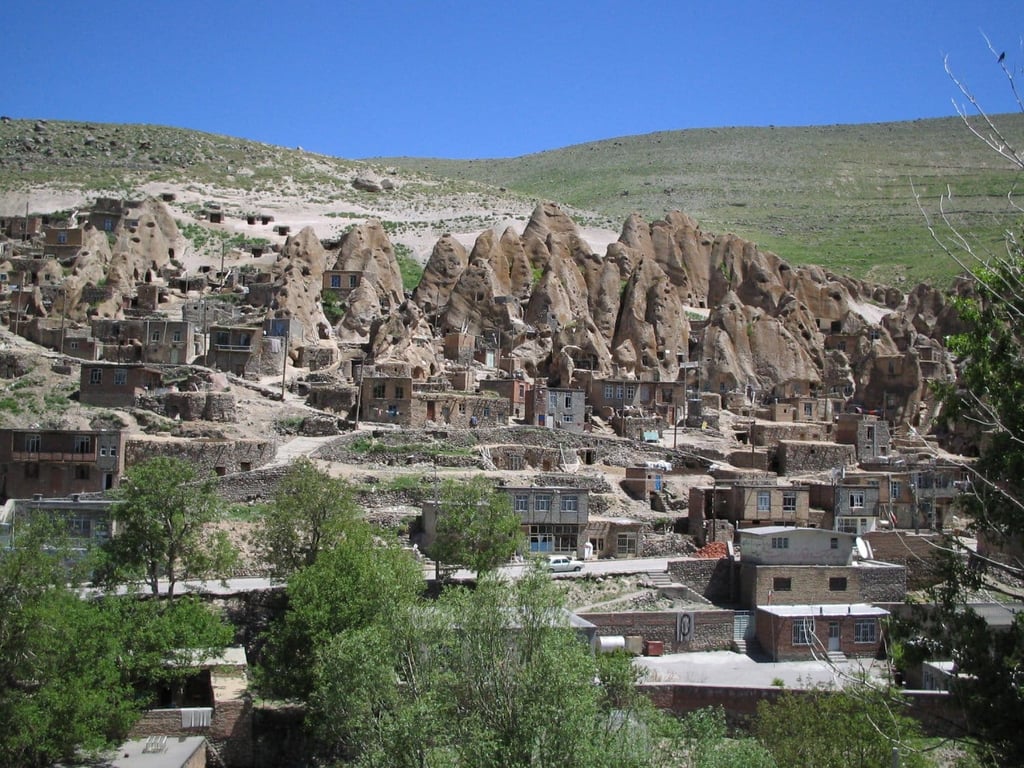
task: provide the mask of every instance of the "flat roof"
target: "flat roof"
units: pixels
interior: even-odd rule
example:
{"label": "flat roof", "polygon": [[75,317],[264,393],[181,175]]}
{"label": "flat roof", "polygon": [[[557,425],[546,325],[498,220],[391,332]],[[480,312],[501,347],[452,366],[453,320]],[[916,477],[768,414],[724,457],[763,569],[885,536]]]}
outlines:
{"label": "flat roof", "polygon": [[199,749],[205,749],[205,736],[167,736],[164,750],[157,752],[144,752],[149,739],[137,739],[126,742],[119,747],[114,758],[105,764],[115,768],[182,768]]}
{"label": "flat roof", "polygon": [[771,615],[782,617],[813,617],[817,616],[830,617],[836,617],[848,615],[862,617],[882,617],[891,614],[888,610],[868,604],[801,604],[799,605],[772,605],[758,606],[758,610],[763,611]]}
{"label": "flat roof", "polygon": [[783,533],[787,533],[812,531],[829,535],[830,537],[839,536],[843,536],[851,538],[857,538],[858,534],[849,533],[820,528],[785,526],[780,526],[759,526],[748,528],[742,528],[738,529],[740,534],[753,535],[777,535]]}

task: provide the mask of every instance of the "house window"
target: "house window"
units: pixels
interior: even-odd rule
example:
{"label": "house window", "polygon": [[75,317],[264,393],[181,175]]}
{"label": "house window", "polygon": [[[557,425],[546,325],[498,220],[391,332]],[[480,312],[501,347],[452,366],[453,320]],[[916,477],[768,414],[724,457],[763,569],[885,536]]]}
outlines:
{"label": "house window", "polygon": [[524,513],[528,511],[529,501],[528,495],[524,494],[516,494],[514,497],[514,511],[520,513]]}
{"label": "house window", "polygon": [[76,538],[90,538],[92,534],[92,529],[91,520],[87,518],[73,517],[68,520],[68,532],[71,537]]}
{"label": "house window", "polygon": [[83,436],[75,436],[74,443],[74,452],[78,454],[87,454],[92,452],[92,438],[89,436]]}
{"label": "house window", "polygon": [[123,385],[127,384],[127,370],[123,369],[114,369],[114,385]]}
{"label": "house window", "polygon": [[100,445],[102,446],[99,446],[99,455],[102,457],[107,457],[108,455],[108,447],[104,445]]}
{"label": "house window", "polygon": [[830,549],[838,549],[838,538],[830,538]]}
{"label": "house window", "polygon": [[873,619],[858,619],[855,623],[855,628],[854,639],[855,643],[873,643],[877,642],[877,622]]}
{"label": "house window", "polygon": [[772,537],[771,543],[772,549],[789,549],[789,540],[788,536],[779,536],[777,537]]}
{"label": "house window", "polygon": [[890,481],[890,498],[895,500],[901,496],[902,488],[902,483],[899,481]]}
{"label": "house window", "polygon": [[399,413],[398,406],[393,404],[392,404],[387,407],[387,415],[392,418],[398,417]]}
{"label": "house window", "polygon": [[466,413],[466,405],[464,402],[460,402],[458,406],[458,411],[461,415]]}
{"label": "house window", "polygon": [[83,464],[76,464],[75,467],[75,479],[82,480],[89,480],[90,469],[89,465]]}
{"label": "house window", "polygon": [[376,383],[373,385],[372,396],[376,399],[382,399],[386,397],[386,387],[384,383]]}
{"label": "house window", "polygon": [[41,449],[41,436],[37,434],[33,434],[25,436],[25,452],[32,453],[38,453]]}
{"label": "house window", "polygon": [[635,397],[636,393],[636,385],[631,384],[625,386],[625,396],[627,399],[631,399]]}
{"label": "house window", "polygon": [[617,555],[637,555],[637,533],[617,533],[616,550]]}
{"label": "house window", "polygon": [[849,495],[849,506],[854,509],[865,507],[865,496],[863,492],[851,492]]}
{"label": "house window", "polygon": [[349,275],[349,287],[354,288],[358,286],[359,279],[359,275]]}
{"label": "house window", "polygon": [[811,418],[813,415],[813,403],[804,403],[803,407],[804,413],[805,418]]}
{"label": "house window", "polygon": [[598,537],[596,538],[590,538],[589,542],[595,555],[598,555],[604,551],[605,547],[605,541],[603,537]]}
{"label": "house window", "polygon": [[549,406],[549,410],[553,411],[557,409],[558,403],[557,393],[549,393],[549,399],[548,397]]}
{"label": "house window", "polygon": [[614,398],[615,386],[610,384],[604,384],[604,399],[609,400]]}
{"label": "house window", "polygon": [[89,382],[93,385],[98,385],[102,383],[102,368],[91,368],[90,371],[90,377]]}
{"label": "house window", "polygon": [[78,350],[79,348],[79,343],[77,340],[73,340],[69,342],[69,349],[72,350]]}
{"label": "house window", "polygon": [[573,402],[573,397],[572,393],[566,393],[564,397],[564,408],[572,408]]}
{"label": "house window", "polygon": [[811,645],[814,632],[814,622],[812,618],[803,618],[794,620],[792,632],[792,644],[795,646],[799,645],[806,646]]}
{"label": "house window", "polygon": [[512,455],[508,457],[509,465],[509,469],[513,471],[521,471],[523,468],[523,457],[519,455]]}
{"label": "house window", "polygon": [[103,221],[103,228],[105,232],[112,232],[114,228],[114,221],[111,217],[106,217]]}
{"label": "house window", "polygon": [[623,385],[616,385],[616,399],[623,400],[623,395],[624,389]]}
{"label": "house window", "polygon": [[109,455],[112,457],[116,457],[117,455],[118,450],[118,446],[115,444],[109,446]]}
{"label": "house window", "polygon": [[573,416],[570,414],[564,414],[562,418],[563,422],[566,423],[572,423],[573,421]]}
{"label": "house window", "polygon": [[341,288],[341,275],[330,275],[330,288],[337,289]]}
{"label": "house window", "polygon": [[404,386],[396,386],[394,390],[394,395],[395,399],[404,399]]}
{"label": "house window", "polygon": [[847,577],[829,577],[829,591],[847,591]]}
{"label": "house window", "polygon": [[172,334],[172,341],[175,342],[180,342],[181,340],[181,331],[179,330],[175,330]]}
{"label": "house window", "polygon": [[57,244],[66,244],[68,240],[67,233],[66,231],[61,231],[57,233]]}
{"label": "house window", "polygon": [[561,497],[561,512],[574,512],[578,511],[578,497],[575,495],[567,495]]}
{"label": "house window", "polygon": [[757,497],[757,511],[760,513],[769,513],[771,508],[771,496],[770,491],[763,490],[758,492]]}
{"label": "house window", "polygon": [[538,512],[542,512],[546,513],[550,511],[551,505],[551,496],[547,494],[543,494],[535,497],[535,510]]}
{"label": "house window", "polygon": [[518,395],[519,399],[521,399],[525,397],[525,385],[523,384],[519,384],[518,387]]}
{"label": "house window", "polygon": [[773,591],[780,592],[787,592],[792,591],[792,579],[789,577],[773,577]]}
{"label": "house window", "polygon": [[27,463],[25,466],[25,479],[35,479],[39,478],[39,463]]}
{"label": "house window", "polygon": [[159,330],[151,331],[151,342],[156,343],[160,342],[161,338],[161,334]]}
{"label": "house window", "polygon": [[840,532],[849,533],[853,533],[855,534],[859,532],[856,518],[851,518],[846,517],[838,519],[836,529]]}
{"label": "house window", "polygon": [[482,413],[483,417],[487,418],[491,416],[491,409],[490,405],[484,405],[483,408]]}
{"label": "house window", "polygon": [[782,505],[783,512],[796,512],[797,508],[797,497],[795,492],[787,491],[788,492],[783,492]]}

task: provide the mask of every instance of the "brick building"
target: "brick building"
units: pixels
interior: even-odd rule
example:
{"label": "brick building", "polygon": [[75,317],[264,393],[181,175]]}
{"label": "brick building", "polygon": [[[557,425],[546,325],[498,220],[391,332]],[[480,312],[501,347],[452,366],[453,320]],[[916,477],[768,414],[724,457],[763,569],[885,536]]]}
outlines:
{"label": "brick building", "polygon": [[72,430],[0,429],[0,498],[30,498],[37,494],[51,497],[85,493],[101,492],[116,487],[124,470],[125,431],[119,430]]}
{"label": "brick building", "polygon": [[96,362],[81,365],[80,374],[80,388],[79,399],[82,404],[104,407],[133,407],[139,395],[157,390],[163,386],[163,374],[161,370],[135,363],[105,363]]}
{"label": "brick building", "polygon": [[866,603],[817,605],[811,604],[761,606],[756,611],[756,638],[761,647],[774,662],[813,659],[836,655],[873,658],[879,654],[882,638],[882,620],[890,614],[887,610]]}

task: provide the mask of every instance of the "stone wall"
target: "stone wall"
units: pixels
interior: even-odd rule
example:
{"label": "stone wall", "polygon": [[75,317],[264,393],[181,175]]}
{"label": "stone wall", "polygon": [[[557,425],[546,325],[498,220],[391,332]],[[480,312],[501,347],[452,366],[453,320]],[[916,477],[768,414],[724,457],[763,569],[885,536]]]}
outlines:
{"label": "stone wall", "polygon": [[236,400],[234,394],[225,392],[167,392],[159,395],[150,394],[141,396],[136,400],[139,406],[171,418],[178,418],[183,421],[194,421],[201,420],[225,423],[237,423]]}
{"label": "stone wall", "polygon": [[214,702],[212,721],[210,727],[182,728],[180,709],[159,709],[146,711],[128,734],[129,739],[146,738],[150,736],[204,736],[214,747],[226,766],[244,768],[253,765],[253,736],[251,703],[247,693],[241,697]]}
{"label": "stone wall", "polygon": [[779,474],[788,475],[812,472],[821,472],[844,466],[852,466],[856,464],[855,446],[823,442],[783,441],[779,442],[777,453]]}
{"label": "stone wall", "polygon": [[[673,653],[695,651],[728,650],[732,643],[734,615],[732,610],[689,610],[651,612],[640,611],[609,613],[581,613],[580,616],[598,627],[597,636],[639,636],[646,640],[663,641],[665,651]],[[680,639],[680,614],[688,614],[692,620],[692,628],[687,639]]]}
{"label": "stone wall", "polygon": [[184,439],[170,438],[150,439],[143,437],[134,437],[126,441],[125,454],[125,466],[129,467],[156,456],[164,456],[178,458],[188,462],[195,467],[199,475],[214,474],[222,476],[240,472],[246,472],[264,466],[274,459],[277,450],[275,441],[259,439],[224,439],[202,438]]}
{"label": "stone wall", "polygon": [[727,558],[690,558],[668,561],[668,571],[674,581],[688,587],[698,594],[717,604],[730,604],[738,600],[739,584],[738,574],[735,573],[735,565],[734,560]]}
{"label": "stone wall", "polygon": [[874,559],[905,566],[906,570],[906,585],[908,590],[916,590],[932,586],[939,580],[936,557],[941,551],[943,536],[939,534],[914,534],[908,531],[876,531],[868,533],[864,537],[870,545]]}

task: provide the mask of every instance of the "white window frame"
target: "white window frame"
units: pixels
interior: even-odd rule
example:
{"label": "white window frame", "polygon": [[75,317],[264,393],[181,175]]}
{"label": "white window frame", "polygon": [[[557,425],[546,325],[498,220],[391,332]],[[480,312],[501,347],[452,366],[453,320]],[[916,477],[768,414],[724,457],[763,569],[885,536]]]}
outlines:
{"label": "white window frame", "polygon": [[535,511],[545,513],[550,512],[551,506],[551,494],[540,494],[534,497]]}
{"label": "white window frame", "polygon": [[771,549],[789,549],[789,536],[773,536],[771,540]]}
{"label": "white window frame", "polygon": [[872,618],[870,619],[856,619],[854,627],[854,642],[858,644],[873,644],[877,642],[878,632],[878,621]]}
{"label": "white window frame", "polygon": [[782,512],[797,512],[797,495],[795,491],[784,491],[782,495]]}
{"label": "white window frame", "polygon": [[514,494],[514,511],[518,513],[529,511],[529,494]]}
{"label": "white window frame", "polygon": [[560,503],[560,508],[562,512],[577,512],[579,508],[578,500],[578,496],[574,494],[569,495],[562,495]]}
{"label": "white window frame", "polygon": [[809,617],[794,619],[792,627],[792,646],[809,646],[813,644],[814,634],[814,619]]}
{"label": "white window frame", "polygon": [[863,509],[865,506],[865,493],[862,491],[851,491],[849,494],[850,509]]}
{"label": "white window frame", "polygon": [[757,493],[757,513],[770,513],[771,509],[771,492],[766,490],[759,490]]}

